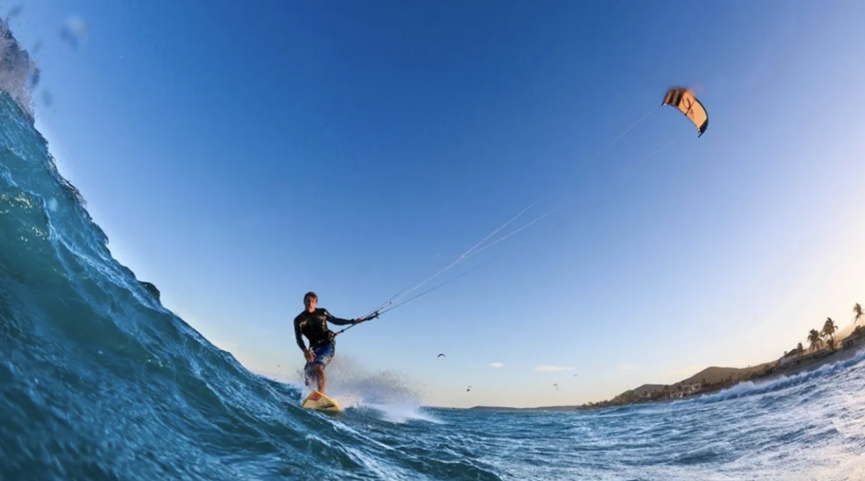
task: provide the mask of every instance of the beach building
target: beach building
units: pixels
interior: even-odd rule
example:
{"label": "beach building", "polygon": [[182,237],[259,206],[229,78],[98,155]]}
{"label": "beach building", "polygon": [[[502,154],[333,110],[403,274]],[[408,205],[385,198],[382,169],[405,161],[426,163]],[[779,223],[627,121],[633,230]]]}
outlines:
{"label": "beach building", "polygon": [[821,349],[810,353],[799,355],[786,355],[779,360],[778,365],[779,369],[784,369],[798,366],[804,363],[808,363],[821,358],[828,356],[830,353],[829,349],[823,348]]}
{"label": "beach building", "polygon": [[847,349],[851,349],[859,347],[865,345],[865,335],[851,335],[843,340],[842,348],[846,350]]}

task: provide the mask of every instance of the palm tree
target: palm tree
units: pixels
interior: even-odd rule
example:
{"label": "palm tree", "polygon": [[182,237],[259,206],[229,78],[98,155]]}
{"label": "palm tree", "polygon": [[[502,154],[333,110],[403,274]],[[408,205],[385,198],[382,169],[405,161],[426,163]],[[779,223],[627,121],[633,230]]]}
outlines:
{"label": "palm tree", "polygon": [[834,322],[831,318],[827,318],[825,322],[821,333],[824,337],[828,337],[832,339],[834,345],[834,333],[837,331],[837,327]]}
{"label": "palm tree", "polygon": [[798,343],[796,350],[797,354],[800,355],[804,352],[804,349],[802,343]]}
{"label": "palm tree", "polygon": [[819,333],[816,329],[812,329],[809,333],[808,340],[810,344],[809,349],[815,351],[822,347],[824,343]]}
{"label": "palm tree", "polygon": [[853,309],[854,315],[855,313],[854,320],[854,324],[857,324],[865,315],[863,312],[862,306],[858,303],[856,303]]}

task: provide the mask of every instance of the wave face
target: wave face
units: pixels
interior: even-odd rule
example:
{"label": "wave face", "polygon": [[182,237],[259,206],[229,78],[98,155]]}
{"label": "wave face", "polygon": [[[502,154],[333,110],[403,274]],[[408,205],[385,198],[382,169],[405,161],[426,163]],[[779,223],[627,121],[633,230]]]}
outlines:
{"label": "wave face", "polygon": [[140,283],[132,272],[111,257],[106,236],[91,219],[77,190],[59,175],[44,138],[35,129],[23,88],[34,67],[4,25],[0,30],[2,52],[0,106],[0,480],[282,480],[286,479],[489,480],[830,480],[865,479],[865,366],[861,356],[814,372],[759,385],[745,384],[709,397],[683,402],[578,413],[498,413],[421,408],[410,392],[400,392],[398,377],[386,373],[347,383],[340,379],[357,375],[335,369],[333,382],[349,409],[335,417],[298,408],[302,389],[254,375],[160,304],[157,292]]}

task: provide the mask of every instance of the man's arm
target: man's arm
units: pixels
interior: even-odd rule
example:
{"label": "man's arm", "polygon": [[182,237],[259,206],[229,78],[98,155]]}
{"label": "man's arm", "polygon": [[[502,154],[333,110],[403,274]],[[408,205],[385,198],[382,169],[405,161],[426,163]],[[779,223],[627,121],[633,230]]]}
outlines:
{"label": "man's arm", "polygon": [[300,348],[303,352],[307,352],[307,348],[303,340],[300,322],[300,315],[294,319],[294,329],[297,343]]}
{"label": "man's arm", "polygon": [[357,322],[354,320],[349,320],[338,318],[329,313],[325,308],[324,313],[326,317],[327,321],[337,325],[351,325]]}

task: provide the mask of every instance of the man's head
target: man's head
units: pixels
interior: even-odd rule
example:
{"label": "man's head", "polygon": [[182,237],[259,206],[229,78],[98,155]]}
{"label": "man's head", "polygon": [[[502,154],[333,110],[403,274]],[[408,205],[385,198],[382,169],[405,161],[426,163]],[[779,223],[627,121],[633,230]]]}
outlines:
{"label": "man's head", "polygon": [[307,310],[311,312],[316,308],[318,298],[316,294],[310,291],[304,295],[304,304]]}

